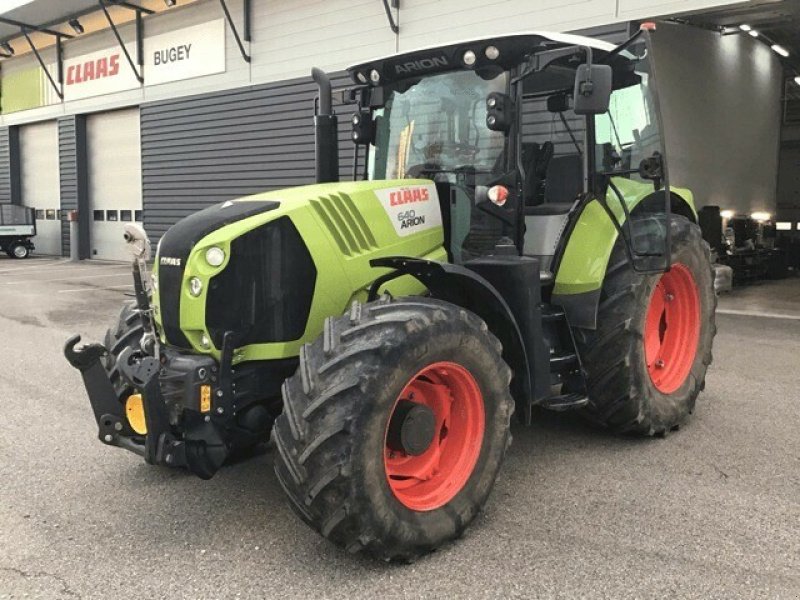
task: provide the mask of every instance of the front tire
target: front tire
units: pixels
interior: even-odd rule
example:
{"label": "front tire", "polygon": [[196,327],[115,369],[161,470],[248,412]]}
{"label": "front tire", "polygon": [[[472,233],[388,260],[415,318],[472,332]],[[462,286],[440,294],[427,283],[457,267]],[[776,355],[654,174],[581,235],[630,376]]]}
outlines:
{"label": "front tire", "polygon": [[125,348],[132,348],[131,358],[135,360],[144,356],[141,346],[141,341],[144,334],[144,325],[141,314],[134,302],[127,302],[121,309],[117,324],[107,330],[104,340],[104,345],[108,352],[102,359],[102,363],[113,386],[118,399],[122,404],[135,391],[121,374],[118,358]]}
{"label": "front tire", "polygon": [[[646,435],[663,435],[676,428],[692,413],[699,392],[704,388],[706,371],[712,360],[712,342],[716,332],[714,278],[708,246],[702,238],[699,227],[682,216],[671,215],[672,253],[670,271],[662,274],[641,274],[633,270],[621,239],[617,241],[612,253],[601,293],[596,330],[577,330],[576,340],[587,374],[589,402],[583,414],[592,421],[616,432]],[[664,220],[646,216],[636,227],[640,234],[636,242],[636,248],[657,248],[664,235]]]}
{"label": "front tire", "polygon": [[[514,404],[508,389],[511,373],[501,356],[501,345],[476,315],[451,304],[422,297],[354,305],[349,315],[327,319],[322,338],[302,348],[298,372],[283,384],[284,408],[273,429],[273,440],[277,448],[275,472],[295,511],[309,525],[336,544],[353,552],[363,551],[386,560],[411,560],[461,535],[486,502],[510,440],[509,423]],[[398,413],[417,408],[421,419],[433,424],[426,435],[423,427],[404,429],[408,417],[398,425]]]}

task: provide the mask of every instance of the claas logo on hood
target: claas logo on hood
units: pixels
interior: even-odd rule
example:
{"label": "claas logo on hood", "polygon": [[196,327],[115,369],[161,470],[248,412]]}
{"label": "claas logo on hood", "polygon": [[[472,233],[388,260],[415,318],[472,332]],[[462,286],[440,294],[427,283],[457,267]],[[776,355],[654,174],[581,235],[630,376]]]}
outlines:
{"label": "claas logo on hood", "polygon": [[396,206],[406,204],[421,202],[427,202],[430,198],[430,196],[427,188],[421,187],[419,188],[405,188],[390,192],[390,206]]}

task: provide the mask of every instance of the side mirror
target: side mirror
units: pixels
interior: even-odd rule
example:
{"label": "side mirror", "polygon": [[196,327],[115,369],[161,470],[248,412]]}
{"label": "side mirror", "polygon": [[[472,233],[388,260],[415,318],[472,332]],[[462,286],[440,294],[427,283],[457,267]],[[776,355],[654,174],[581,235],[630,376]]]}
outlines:
{"label": "side mirror", "polygon": [[515,111],[514,107],[514,103],[508,95],[502,93],[494,92],[487,97],[486,105],[487,109],[486,122],[488,129],[494,131],[509,132],[513,124]]}
{"label": "side mirror", "polygon": [[369,144],[373,143],[375,135],[375,125],[372,119],[370,112],[365,109],[353,114],[351,120],[352,128],[351,139],[356,144]]}
{"label": "side mirror", "polygon": [[611,66],[598,64],[582,64],[577,68],[574,90],[574,113],[580,115],[593,115],[602,114],[608,111],[613,84],[613,74]]}

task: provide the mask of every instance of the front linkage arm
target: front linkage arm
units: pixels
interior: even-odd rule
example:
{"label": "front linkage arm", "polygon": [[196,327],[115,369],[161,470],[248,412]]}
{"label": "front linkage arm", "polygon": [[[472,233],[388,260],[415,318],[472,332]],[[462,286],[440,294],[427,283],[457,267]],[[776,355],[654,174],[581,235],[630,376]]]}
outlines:
{"label": "front linkage arm", "polygon": [[130,436],[136,435],[127,424],[122,411],[122,407],[100,359],[107,354],[107,350],[102,344],[94,343],[75,348],[81,342],[81,336],[76,334],[67,339],[64,348],[64,354],[69,363],[80,371],[99,429],[98,437],[104,443],[124,448],[142,456],[146,455],[144,446],[135,442]]}

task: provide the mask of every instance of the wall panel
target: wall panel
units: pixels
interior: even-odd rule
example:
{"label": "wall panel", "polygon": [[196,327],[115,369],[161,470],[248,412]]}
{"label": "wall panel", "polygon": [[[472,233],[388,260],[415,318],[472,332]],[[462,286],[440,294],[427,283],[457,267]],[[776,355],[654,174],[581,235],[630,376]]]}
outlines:
{"label": "wall panel", "polygon": [[[210,204],[268,190],[314,183],[314,137],[312,123],[316,87],[309,77],[272,84],[242,88],[184,99],[143,104],[141,108],[142,181],[146,230],[156,241],[169,226],[181,218]],[[353,108],[342,108],[340,118],[340,164],[343,178],[351,175],[353,146],[349,139],[349,117]],[[342,73],[335,75],[334,85],[346,83]]]}

